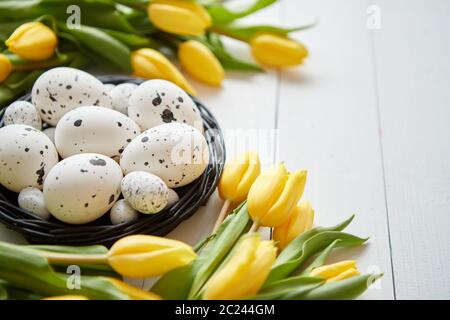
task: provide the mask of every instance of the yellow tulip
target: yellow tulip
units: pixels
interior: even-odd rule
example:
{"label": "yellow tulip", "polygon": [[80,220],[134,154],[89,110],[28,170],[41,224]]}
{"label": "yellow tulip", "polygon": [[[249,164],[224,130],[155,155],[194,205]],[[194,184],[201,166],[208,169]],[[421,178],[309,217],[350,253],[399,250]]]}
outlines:
{"label": "yellow tulip", "polygon": [[27,60],[36,61],[45,60],[53,56],[58,42],[57,37],[53,30],[40,22],[30,22],[24,24],[17,28],[5,43],[10,51]]}
{"label": "yellow tulip", "polygon": [[155,236],[139,235],[132,235],[118,240],[110,249],[107,259],[109,264],[115,271],[124,276],[139,278],[157,276],[162,275],[172,270],[186,265],[196,258],[196,254],[190,246],[182,242]]}
{"label": "yellow tulip", "polygon": [[255,223],[268,227],[277,227],[284,224],[289,217],[293,209],[297,204],[303,193],[306,181],[307,173],[304,169],[293,173],[289,173],[283,164],[277,164],[262,173],[255,181],[250,189],[248,196],[248,207],[249,213]]}
{"label": "yellow tulip", "polygon": [[295,208],[294,208],[289,217],[287,221],[283,224],[279,226],[274,228],[273,233],[273,239],[278,242],[278,246],[280,250],[284,249],[287,245],[299,235],[312,228],[314,217],[314,211],[309,201],[298,204]]}
{"label": "yellow tulip", "polygon": [[228,261],[207,283],[203,298],[209,300],[222,300],[239,299],[254,295],[259,291],[265,281],[276,258],[276,248],[273,241],[262,241],[260,234],[254,233],[244,237],[234,252],[233,256]]}
{"label": "yellow tulip", "polygon": [[181,44],[178,52],[179,60],[183,68],[198,80],[210,85],[219,86],[225,77],[225,73],[223,68],[216,56],[212,53],[210,49],[200,42],[192,39]]}
{"label": "yellow tulip", "polygon": [[0,83],[7,79],[12,70],[12,65],[8,57],[3,54],[0,54]]}
{"label": "yellow tulip", "polygon": [[146,48],[142,48],[131,53],[131,61],[135,76],[151,79],[162,79],[170,81],[174,83],[191,94],[196,95],[196,91],[188,82],[180,72],[164,55],[154,49]]}
{"label": "yellow tulip", "polygon": [[239,203],[245,200],[252,185],[260,173],[260,160],[258,154],[254,152],[247,152],[237,156],[227,163],[226,164],[219,183],[219,193],[222,199],[229,200],[234,203]]}
{"label": "yellow tulip", "polygon": [[64,295],[62,296],[56,296],[44,298],[41,300],[89,300],[87,297],[79,295]]}
{"label": "yellow tulip", "polygon": [[157,1],[152,1],[148,7],[148,14],[151,21],[156,27],[164,31],[180,35],[186,35],[199,36],[204,34],[206,29],[210,27],[212,23],[211,17],[205,8],[197,3],[192,1],[174,0],[155,0]]}
{"label": "yellow tulip", "polygon": [[133,300],[161,300],[161,297],[151,292],[148,292],[119,280],[114,278],[108,278],[108,280],[122,292],[126,294]]}
{"label": "yellow tulip", "polygon": [[308,51],[306,47],[300,43],[285,37],[269,34],[263,34],[255,37],[251,40],[252,53],[254,57],[259,63],[272,67],[289,67],[302,64],[303,60],[308,56]]}
{"label": "yellow tulip", "polygon": [[347,279],[360,274],[357,269],[356,262],[352,260],[343,261],[336,263],[315,268],[311,271],[310,276],[317,277],[321,277],[327,280],[325,282],[333,282],[342,280]]}

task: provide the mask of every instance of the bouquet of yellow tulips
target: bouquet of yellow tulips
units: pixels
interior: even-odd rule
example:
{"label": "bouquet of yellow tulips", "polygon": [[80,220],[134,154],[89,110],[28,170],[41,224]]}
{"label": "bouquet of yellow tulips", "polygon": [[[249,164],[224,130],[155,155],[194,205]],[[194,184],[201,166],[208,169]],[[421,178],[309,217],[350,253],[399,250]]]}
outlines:
{"label": "bouquet of yellow tulips", "polygon": [[[282,28],[270,25],[241,25],[240,20],[277,2],[277,0],[251,0],[245,9],[231,10],[219,0],[63,0],[8,1],[0,0],[0,107],[24,92],[44,70],[58,66],[81,67],[91,65],[133,74],[140,77],[165,79],[173,82],[192,94],[196,95],[196,90],[169,59],[177,57],[182,69],[197,80],[218,87],[224,79],[226,70],[262,71],[261,65],[269,67],[289,67],[300,65],[308,55],[307,47],[289,38],[289,33],[311,27]],[[249,44],[256,62],[245,61],[229,53],[223,43],[223,37],[229,37]]]}
{"label": "bouquet of yellow tulips", "polygon": [[[260,173],[258,154],[248,153],[237,157],[227,164],[219,187],[220,195],[233,205],[243,200],[230,214],[219,215],[217,228],[211,235],[193,247],[178,241],[148,235],[132,235],[118,240],[109,250],[102,246],[76,247],[59,246],[13,245],[0,242],[0,298],[7,299],[185,299],[248,299],[252,300],[299,299],[353,299],[362,294],[381,274],[360,274],[355,261],[349,260],[331,264],[326,263],[328,256],[337,247],[362,246],[367,240],[342,231],[352,222],[353,216],[333,227],[313,227],[314,211],[309,202],[300,202],[306,182],[306,171],[288,172],[283,164],[278,164]],[[125,283],[119,276],[138,278],[161,276],[148,292]],[[273,240],[264,240],[257,231],[260,226],[273,227]],[[70,282],[75,275],[64,273],[65,267],[79,265],[78,286]]]}

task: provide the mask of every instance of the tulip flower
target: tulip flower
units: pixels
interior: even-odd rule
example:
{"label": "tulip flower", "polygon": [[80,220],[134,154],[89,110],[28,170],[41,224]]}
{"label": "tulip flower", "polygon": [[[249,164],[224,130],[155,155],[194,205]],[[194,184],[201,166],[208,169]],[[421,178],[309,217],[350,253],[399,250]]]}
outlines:
{"label": "tulip flower", "polygon": [[209,14],[204,7],[193,1],[173,0],[157,0],[151,2],[148,7],[148,15],[150,20],[157,28],[167,32],[182,35],[200,36],[204,34],[206,29],[210,27],[212,23],[211,18]]}
{"label": "tulip flower", "polygon": [[247,200],[249,213],[256,225],[260,225],[268,227],[277,227],[283,225],[288,219],[292,211],[295,207],[300,199],[303,193],[306,181],[307,173],[304,169],[293,173],[289,173],[283,164],[276,164],[262,173],[255,181],[250,189]]}
{"label": "tulip flower", "polygon": [[251,234],[247,234],[241,241],[231,257],[226,263],[210,280],[206,285],[206,289],[202,298],[209,300],[220,300],[241,299],[255,294],[259,291],[267,277],[276,258],[276,248],[273,241],[262,241],[260,234],[255,233]]}
{"label": "tulip flower", "polygon": [[19,26],[5,42],[9,50],[10,51],[18,55],[24,59],[32,61],[38,61],[45,60],[53,56],[58,42],[57,37],[53,30],[40,22],[30,22]]}
{"label": "tulip flower", "polygon": [[325,279],[327,283],[332,282],[338,281],[350,278],[359,275],[359,273],[357,269],[356,262],[352,260],[342,261],[334,264],[326,265],[319,267],[315,268],[311,271],[310,276],[317,277],[321,277]]}
{"label": "tulip flower", "polygon": [[313,224],[314,216],[314,211],[309,201],[298,204],[294,208],[289,217],[287,221],[283,224],[279,226],[274,228],[273,233],[273,239],[278,242],[278,246],[280,250],[284,249],[288,244],[298,236],[311,228]]}
{"label": "tulip flower", "polygon": [[193,40],[185,41],[179,46],[178,57],[183,68],[190,74],[198,80],[207,84],[215,86],[219,86],[224,79],[225,75],[224,69],[219,61],[209,48],[200,42]]}
{"label": "tulip flower", "polygon": [[162,275],[172,270],[186,265],[196,258],[196,254],[190,246],[182,242],[155,236],[141,235],[131,235],[118,240],[111,248],[107,254],[97,255],[55,253],[51,252],[40,252],[48,261],[53,263],[90,264],[109,264],[115,271],[123,276],[135,278],[142,278]]}
{"label": "tulip flower", "polygon": [[142,48],[131,53],[131,61],[135,76],[152,79],[162,79],[170,81],[176,84],[191,94],[196,95],[195,89],[191,86],[185,78],[180,72],[166,57],[156,50],[148,48]]}
{"label": "tulip flower", "polygon": [[225,165],[218,187],[220,197],[225,200],[221,211],[212,232],[215,233],[224,219],[231,203],[240,203],[246,199],[251,186],[260,173],[260,162],[259,155],[254,152],[246,152],[235,157]]}
{"label": "tulip flower", "polygon": [[108,255],[108,262],[113,269],[122,275],[136,278],[158,276],[166,273],[172,270],[186,265],[196,258],[196,254],[190,246],[182,242],[160,237],[141,235],[133,235],[118,240],[111,248]]}
{"label": "tulip flower", "polygon": [[272,67],[289,67],[302,64],[303,60],[308,56],[308,50],[302,44],[288,38],[270,34],[263,34],[255,37],[250,41],[253,57],[260,63]]}
{"label": "tulip flower", "polygon": [[3,54],[0,54],[0,83],[7,79],[12,70],[12,65],[8,57]]}

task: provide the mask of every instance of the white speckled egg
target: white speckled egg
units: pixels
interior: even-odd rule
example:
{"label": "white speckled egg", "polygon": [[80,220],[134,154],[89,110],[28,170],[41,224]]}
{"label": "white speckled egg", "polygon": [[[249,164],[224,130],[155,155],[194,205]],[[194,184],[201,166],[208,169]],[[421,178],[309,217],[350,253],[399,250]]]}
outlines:
{"label": "white speckled egg", "polygon": [[202,134],[194,127],[178,123],[171,123],[158,126],[148,130],[137,137],[127,146],[121,156],[120,164],[125,174],[135,171],[144,171],[155,174],[162,179],[171,188],[184,186],[190,183],[199,177],[204,171],[209,161],[209,152],[206,140]]}
{"label": "white speckled egg", "polygon": [[120,196],[120,185],[123,175],[119,165],[110,158],[99,154],[86,153],[72,156],[61,161],[50,171],[44,183],[44,198],[48,209],[54,217],[66,223],[73,224],[81,224],[88,223],[97,219],[107,212],[114,204]]}
{"label": "white speckled egg", "polygon": [[55,132],[56,128],[54,127],[49,127],[41,131],[52,141],[53,145],[55,142]]}
{"label": "white speckled egg", "polygon": [[104,84],[104,90],[107,94],[108,93],[114,88],[115,88],[115,85],[113,84]]}
{"label": "white speckled egg", "polygon": [[111,209],[110,214],[110,219],[112,224],[115,225],[134,221],[138,219],[139,214],[126,200],[122,199],[117,201]]}
{"label": "white speckled egg", "polygon": [[18,201],[19,207],[32,213],[36,215],[45,220],[47,220],[50,218],[50,214],[46,207],[44,199],[43,192],[39,189],[32,187],[28,187],[22,190],[21,190],[18,197]]}
{"label": "white speckled egg", "polygon": [[42,126],[42,122],[38,112],[34,105],[29,102],[25,101],[16,101],[9,105],[6,109],[4,115],[4,121],[5,125],[16,124],[21,124],[28,125],[36,129],[41,130]]}
{"label": "white speckled egg", "polygon": [[172,189],[169,188],[169,192],[168,201],[167,207],[171,207],[172,206],[179,201],[179,197],[177,193]]}
{"label": "white speckled egg", "polygon": [[128,115],[144,130],[149,129],[161,124],[173,122],[184,123],[195,127],[203,132],[203,124],[199,110],[193,100],[178,86],[166,80],[148,80],[137,87],[133,92],[128,102]]}
{"label": "white speckled egg", "polygon": [[149,173],[141,171],[135,171],[125,176],[121,182],[122,193],[126,201],[135,209],[140,212],[148,214],[152,214],[160,212],[167,206],[168,198],[168,188],[161,178]]}
{"label": "white speckled egg", "polygon": [[27,187],[33,187],[42,188],[43,182],[47,174],[50,170],[58,161],[58,154],[53,144],[45,134],[34,128],[26,125],[14,124],[0,128],[0,183],[8,189],[13,191],[18,192]]}
{"label": "white speckled egg", "polygon": [[64,115],[59,122],[56,128],[55,135],[55,144],[58,151],[62,158],[81,153],[97,153],[112,157],[120,155],[124,149],[140,132],[139,126],[132,120],[120,112],[110,109],[92,106],[77,108]]}
{"label": "white speckled egg", "polygon": [[55,127],[64,114],[77,107],[93,105],[111,108],[111,99],[105,91],[103,84],[95,77],[83,71],[77,69],[65,67],[58,67],[45,72],[36,81],[32,90],[32,102],[40,113],[42,120]]}
{"label": "white speckled egg", "polygon": [[131,95],[137,86],[136,84],[132,83],[125,83],[115,86],[109,93],[109,95],[111,99],[113,109],[127,115],[128,113],[128,102]]}

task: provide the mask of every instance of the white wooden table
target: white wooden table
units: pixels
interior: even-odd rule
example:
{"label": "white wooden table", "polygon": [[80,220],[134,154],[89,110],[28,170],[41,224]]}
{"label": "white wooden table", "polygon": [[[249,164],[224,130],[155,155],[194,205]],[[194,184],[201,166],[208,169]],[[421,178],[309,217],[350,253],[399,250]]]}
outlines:
{"label": "white wooden table", "polygon": [[[357,216],[349,230],[358,235],[371,237],[369,244],[361,249],[350,250],[333,255],[333,260],[355,257],[363,272],[385,272],[381,282],[364,295],[364,299],[450,299],[450,277],[447,273],[450,263],[450,56],[449,30],[450,1],[444,0],[284,0],[279,4],[253,17],[252,22],[277,22],[285,26],[296,26],[320,18],[319,24],[313,29],[293,36],[310,47],[310,57],[301,69],[252,75],[231,72],[221,89],[211,89],[194,82],[200,92],[200,97],[218,118],[227,136],[227,147],[230,155],[245,150],[244,140],[261,153],[265,165],[283,160],[291,170],[306,168],[310,172],[304,199],[310,199],[316,211],[316,224],[331,225],[356,212]],[[211,229],[221,204],[215,194],[204,208],[169,235],[192,244],[206,236]],[[23,242],[20,236],[1,226],[0,239],[16,242]],[[380,10],[380,29],[367,28],[367,19],[376,18],[376,10]],[[233,51],[249,56],[248,49],[230,42]],[[259,137],[257,146],[253,142],[255,136]]]}

